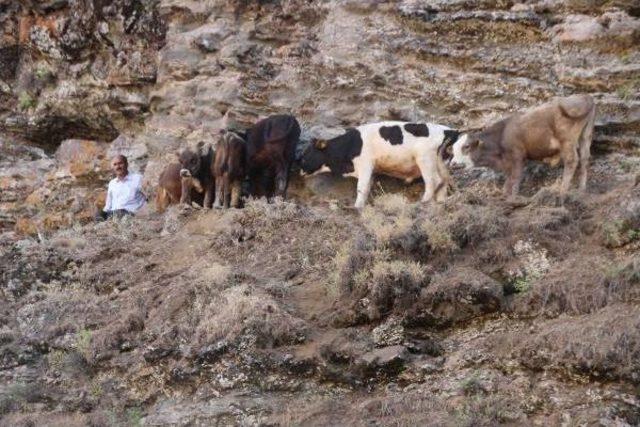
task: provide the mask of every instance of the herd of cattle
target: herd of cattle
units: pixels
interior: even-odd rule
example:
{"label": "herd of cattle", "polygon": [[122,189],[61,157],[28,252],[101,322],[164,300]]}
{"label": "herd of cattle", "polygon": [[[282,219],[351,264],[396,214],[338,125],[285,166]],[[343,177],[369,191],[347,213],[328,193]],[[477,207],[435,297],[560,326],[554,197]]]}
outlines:
{"label": "herd of cattle", "polygon": [[568,97],[556,98],[542,105],[508,117],[480,130],[464,131],[437,124],[391,121],[368,124],[346,130],[343,135],[327,140],[313,139],[296,159],[301,130],[298,122],[292,115],[274,115],[259,121],[245,133],[222,131],[215,150],[211,147],[204,153],[196,153],[187,149],[179,154],[179,162],[166,167],[160,176],[156,204],[160,212],[172,203],[197,203],[205,207],[240,207],[243,183],[247,180],[249,196],[285,197],[292,165],[298,160],[302,174],[330,173],[340,176],[353,176],[358,179],[355,208],[364,208],[370,189],[372,174],[379,173],[402,179],[409,183],[422,176],[425,187],[423,201],[443,201],[451,183],[447,164],[458,163],[467,166],[489,167],[506,175],[504,191],[511,198],[518,193],[526,160],[543,161],[555,166],[562,159],[564,169],[560,190],[562,196],[567,192],[579,166],[578,188],[582,191],[586,188],[587,170],[596,111],[593,99],[587,95],[573,95]]}

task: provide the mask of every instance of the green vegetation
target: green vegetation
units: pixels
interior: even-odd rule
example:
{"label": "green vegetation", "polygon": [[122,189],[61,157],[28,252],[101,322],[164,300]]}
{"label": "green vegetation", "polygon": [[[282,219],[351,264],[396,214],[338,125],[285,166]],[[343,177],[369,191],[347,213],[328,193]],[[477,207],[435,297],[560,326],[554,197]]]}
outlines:
{"label": "green vegetation", "polygon": [[90,360],[91,354],[91,331],[83,329],[77,333],[75,343],[75,348],[87,361]]}
{"label": "green vegetation", "polygon": [[24,91],[20,93],[18,100],[19,104],[19,108],[24,111],[33,108],[37,105],[37,100],[31,95],[28,92]]}

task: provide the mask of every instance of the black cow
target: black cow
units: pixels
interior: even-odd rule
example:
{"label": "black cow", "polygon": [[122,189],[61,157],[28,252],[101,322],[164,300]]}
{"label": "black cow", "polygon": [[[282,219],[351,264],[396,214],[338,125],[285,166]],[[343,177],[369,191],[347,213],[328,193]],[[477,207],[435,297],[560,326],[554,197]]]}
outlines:
{"label": "black cow", "polygon": [[275,196],[285,197],[289,179],[289,172],[295,157],[295,150],[298,143],[301,131],[298,121],[292,115],[282,115],[270,116],[257,122],[247,133],[247,170],[250,183],[250,194],[258,197],[265,196],[269,198]]}

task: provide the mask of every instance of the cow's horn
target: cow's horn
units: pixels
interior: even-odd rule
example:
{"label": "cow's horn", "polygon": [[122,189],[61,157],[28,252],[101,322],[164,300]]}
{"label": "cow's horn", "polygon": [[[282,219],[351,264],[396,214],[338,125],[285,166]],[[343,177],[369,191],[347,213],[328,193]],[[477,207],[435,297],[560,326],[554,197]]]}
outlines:
{"label": "cow's horn", "polygon": [[327,146],[327,141],[325,140],[316,140],[314,144],[316,148],[320,150],[324,150]]}

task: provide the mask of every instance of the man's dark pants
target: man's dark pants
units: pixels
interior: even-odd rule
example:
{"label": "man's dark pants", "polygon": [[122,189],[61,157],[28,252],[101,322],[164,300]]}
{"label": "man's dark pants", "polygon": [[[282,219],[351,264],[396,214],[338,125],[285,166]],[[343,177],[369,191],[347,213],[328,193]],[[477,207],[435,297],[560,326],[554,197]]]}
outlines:
{"label": "man's dark pants", "polygon": [[111,218],[115,218],[119,219],[128,216],[133,216],[134,214],[130,212],[125,209],[117,209],[119,210],[107,211],[99,210],[95,216],[95,221],[103,221],[107,220]]}

